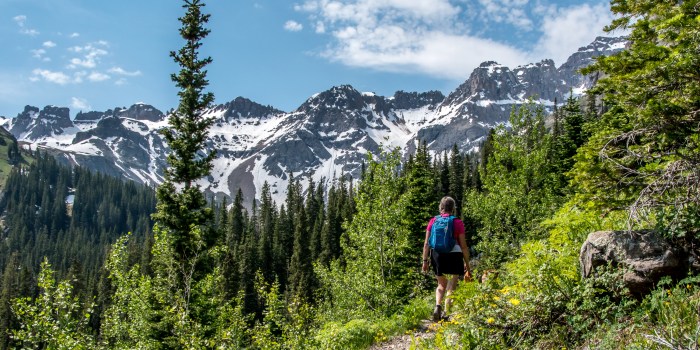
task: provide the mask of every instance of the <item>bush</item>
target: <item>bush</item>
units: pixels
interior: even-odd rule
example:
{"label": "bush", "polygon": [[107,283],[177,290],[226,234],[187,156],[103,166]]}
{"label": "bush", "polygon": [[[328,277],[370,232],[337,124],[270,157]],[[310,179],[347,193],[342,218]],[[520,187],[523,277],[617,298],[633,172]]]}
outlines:
{"label": "bush", "polygon": [[413,329],[420,325],[421,321],[425,319],[430,315],[431,309],[431,302],[424,298],[418,298],[410,301],[401,311],[390,317],[377,319],[354,319],[345,323],[332,321],[324,324],[318,332],[315,339],[322,349],[364,349],[374,343],[385,341],[391,336],[401,334]]}
{"label": "bush", "polygon": [[337,322],[330,322],[325,324],[321,329],[316,336],[316,340],[320,345],[322,349],[364,349],[372,344],[377,333],[377,327],[372,324],[372,322],[362,319],[354,319],[344,324]]}

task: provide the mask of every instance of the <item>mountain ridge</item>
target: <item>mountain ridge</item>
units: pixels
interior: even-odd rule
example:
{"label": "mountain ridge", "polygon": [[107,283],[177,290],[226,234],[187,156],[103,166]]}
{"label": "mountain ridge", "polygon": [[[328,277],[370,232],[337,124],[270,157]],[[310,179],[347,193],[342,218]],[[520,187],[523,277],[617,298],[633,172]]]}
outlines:
{"label": "mountain ridge", "polygon": [[[342,175],[358,177],[367,152],[378,154],[381,148],[398,147],[405,153],[412,152],[417,142],[426,141],[431,152],[442,152],[456,144],[462,151],[474,151],[494,125],[506,123],[512,109],[531,100],[548,110],[571,93],[580,95],[597,82],[597,75],[581,76],[577,70],[590,64],[595,56],[617,52],[626,46],[626,38],[597,37],[590,45],[582,47],[558,68],[549,59],[512,68],[488,60],[473,70],[467,80],[446,96],[439,91],[417,92],[398,91],[392,96],[387,97],[360,91],[349,85],[335,86],[310,97],[293,111],[287,112],[240,97],[208,109],[204,114],[214,119],[206,145],[207,150],[218,150],[211,175],[198,183],[212,196],[219,199],[223,196],[229,197],[241,188],[246,199],[255,198],[266,181],[270,184],[275,202],[281,202],[290,172],[295,177],[312,177],[315,182],[329,181]],[[46,106],[43,110],[29,105],[14,119],[0,119],[0,126],[4,126],[19,140],[50,152],[67,164],[85,166],[94,170],[152,185],[160,183],[168,149],[157,129],[167,127],[167,115],[144,102],[127,107],[120,107],[101,112],[81,112],[71,121],[66,107]]]}

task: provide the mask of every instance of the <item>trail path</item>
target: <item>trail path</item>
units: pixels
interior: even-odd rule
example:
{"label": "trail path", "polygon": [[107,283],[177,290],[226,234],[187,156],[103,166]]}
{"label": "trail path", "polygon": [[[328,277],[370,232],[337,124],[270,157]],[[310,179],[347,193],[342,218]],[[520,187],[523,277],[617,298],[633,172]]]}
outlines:
{"label": "trail path", "polygon": [[426,339],[434,337],[434,331],[429,327],[434,323],[429,320],[423,320],[420,326],[410,334],[398,335],[384,342],[372,345],[368,350],[378,350],[401,349],[409,349],[411,344],[412,339]]}

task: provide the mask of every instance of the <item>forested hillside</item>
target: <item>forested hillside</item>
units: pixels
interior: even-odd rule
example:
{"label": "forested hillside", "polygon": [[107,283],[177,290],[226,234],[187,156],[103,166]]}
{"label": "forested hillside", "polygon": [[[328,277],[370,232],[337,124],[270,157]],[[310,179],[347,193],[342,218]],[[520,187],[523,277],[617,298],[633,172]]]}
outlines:
{"label": "forested hillside", "polygon": [[150,217],[155,208],[155,197],[152,189],[137,184],[90,172],[80,168],[70,168],[60,165],[48,154],[40,154],[32,164],[13,168],[7,180],[6,190],[0,202],[2,229],[0,233],[0,268],[3,274],[0,284],[0,319],[5,320],[0,325],[3,336],[0,348],[5,348],[9,345],[8,330],[17,324],[9,308],[10,301],[15,298],[35,295],[38,291],[35,284],[41,262],[45,259],[56,269],[58,278],[74,281],[74,293],[82,300],[89,300],[96,295],[100,300],[108,290],[107,281],[102,269],[109,246],[127,232],[135,232],[133,244],[130,248],[134,262],[147,258],[149,252],[142,247],[150,245],[152,223]]}
{"label": "forested hillside", "polygon": [[[327,186],[290,175],[284,203],[273,202],[268,184],[263,187],[261,200],[246,210],[240,190],[232,203],[213,203],[205,198],[197,181],[210,173],[215,154],[206,152],[203,144],[212,121],[199,113],[212,103],[214,95],[206,92],[209,57],[198,57],[209,19],[200,0],[185,1],[181,33],[186,44],[171,55],[181,70],[172,76],[181,100],[163,133],[171,148],[164,182],[155,192],[78,170],[62,168],[46,155],[21,170],[13,170],[2,204],[6,225],[3,234],[2,324],[4,348],[198,349],[203,348],[262,349],[361,349],[416,328],[433,308],[435,280],[419,271],[424,230],[442,195],[454,196],[473,251],[472,268],[478,279],[459,284],[449,319],[431,325],[432,337],[412,340],[411,347],[432,349],[693,348],[700,346],[700,279],[696,259],[700,254],[700,113],[698,1],[611,1],[612,8],[620,17],[608,28],[631,27],[631,46],[621,54],[599,59],[587,72],[602,72],[607,77],[582,99],[570,97],[549,116],[534,103],[512,111],[509,124],[493,129],[477,154],[461,154],[457,148],[432,155],[424,142],[404,160],[396,149],[385,149],[378,155],[368,154],[359,183],[340,175]],[[633,241],[652,234],[688,256],[684,271],[656,279],[651,289],[633,293],[624,282],[633,267],[625,262],[604,264],[583,279],[578,257],[590,232],[615,230]],[[303,193],[301,181],[310,182]]]}
{"label": "forested hillside", "polygon": [[7,179],[9,176],[12,167],[22,164],[28,164],[20,151],[20,148],[16,139],[8,131],[1,127],[0,128],[0,194],[4,190]]}

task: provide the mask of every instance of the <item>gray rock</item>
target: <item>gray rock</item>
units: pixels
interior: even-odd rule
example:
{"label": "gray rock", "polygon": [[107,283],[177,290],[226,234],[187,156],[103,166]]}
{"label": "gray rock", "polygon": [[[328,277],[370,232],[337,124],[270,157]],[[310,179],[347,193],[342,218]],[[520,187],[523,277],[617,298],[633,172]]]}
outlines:
{"label": "gray rock", "polygon": [[598,231],[590,234],[582,246],[579,259],[582,277],[587,278],[594,275],[597,267],[610,265],[624,269],[623,281],[633,295],[639,296],[648,293],[662,277],[669,276],[676,279],[684,277],[690,268],[689,253],[682,247],[674,245],[660,237],[654,231]]}

